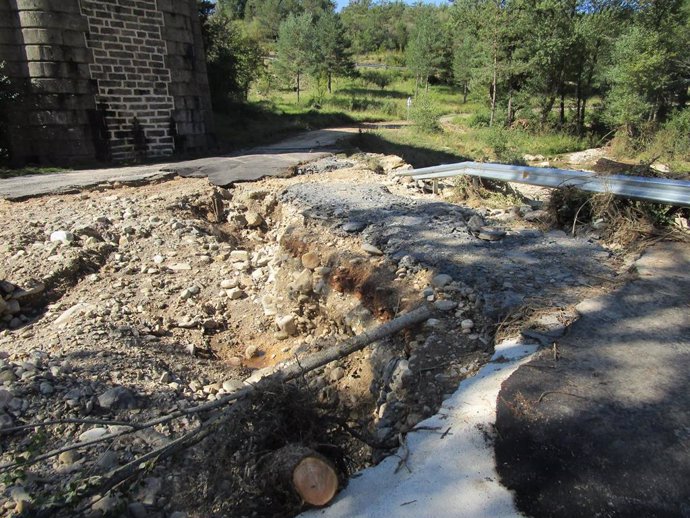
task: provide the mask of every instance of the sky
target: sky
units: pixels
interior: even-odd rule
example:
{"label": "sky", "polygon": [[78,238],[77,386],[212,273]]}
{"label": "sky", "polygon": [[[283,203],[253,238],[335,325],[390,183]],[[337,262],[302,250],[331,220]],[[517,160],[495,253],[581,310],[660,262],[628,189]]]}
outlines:
{"label": "sky", "polygon": [[[409,4],[419,3],[428,4],[436,4],[434,5],[444,4],[449,2],[449,0],[402,0]],[[349,3],[350,0],[333,0],[336,4],[336,11],[338,12]],[[215,0],[211,0],[214,2],[215,4]]]}
{"label": "sky", "polygon": [[[411,5],[415,3],[432,4],[436,5],[449,3],[449,1],[447,0],[402,0],[406,3]],[[340,12],[339,11],[349,3],[349,0],[333,0],[336,4],[336,11]]]}

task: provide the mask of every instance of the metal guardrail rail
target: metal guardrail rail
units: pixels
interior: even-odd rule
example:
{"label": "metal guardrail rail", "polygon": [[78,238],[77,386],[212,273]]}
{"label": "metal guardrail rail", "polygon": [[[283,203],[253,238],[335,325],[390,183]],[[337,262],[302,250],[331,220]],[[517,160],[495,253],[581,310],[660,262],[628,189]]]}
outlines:
{"label": "metal guardrail rail", "polygon": [[590,172],[488,163],[470,162],[455,163],[406,171],[396,174],[400,176],[410,176],[416,180],[435,180],[463,175],[470,175],[495,180],[521,183],[554,188],[571,186],[588,192],[609,193],[630,198],[679,206],[690,207],[690,181],[619,175],[600,176]]}

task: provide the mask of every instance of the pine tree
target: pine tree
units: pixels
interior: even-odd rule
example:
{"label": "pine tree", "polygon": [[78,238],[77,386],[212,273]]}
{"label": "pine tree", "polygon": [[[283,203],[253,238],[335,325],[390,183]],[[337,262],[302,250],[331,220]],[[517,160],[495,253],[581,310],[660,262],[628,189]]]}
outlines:
{"label": "pine tree", "polygon": [[338,74],[351,74],[354,70],[354,64],[347,50],[348,42],[345,36],[345,31],[339,16],[335,13],[326,11],[320,15],[315,27],[315,56],[313,56],[313,71],[317,76],[326,76],[328,92],[332,93],[332,76]]}
{"label": "pine tree", "polygon": [[417,21],[411,33],[406,52],[406,60],[408,67],[415,75],[416,81],[415,96],[417,95],[420,83],[428,89],[428,82],[430,77],[443,60],[443,35],[432,8],[420,6]]}
{"label": "pine tree", "polygon": [[300,103],[301,80],[304,74],[313,69],[314,58],[316,54],[315,42],[316,38],[312,16],[309,12],[298,15],[291,14],[279,27],[276,49],[276,58],[275,65],[276,69],[281,76],[295,80],[297,97],[297,102]]}

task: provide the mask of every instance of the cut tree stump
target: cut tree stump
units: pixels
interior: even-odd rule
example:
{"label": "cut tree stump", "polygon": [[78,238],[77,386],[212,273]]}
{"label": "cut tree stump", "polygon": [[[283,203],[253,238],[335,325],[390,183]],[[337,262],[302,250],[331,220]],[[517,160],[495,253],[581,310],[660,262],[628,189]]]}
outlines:
{"label": "cut tree stump", "polygon": [[337,492],[339,486],[338,473],[335,467],[327,458],[315,451],[305,446],[292,444],[284,447],[274,452],[267,464],[268,475],[273,482],[284,490],[298,494],[304,502],[314,506],[323,506],[329,503]]}

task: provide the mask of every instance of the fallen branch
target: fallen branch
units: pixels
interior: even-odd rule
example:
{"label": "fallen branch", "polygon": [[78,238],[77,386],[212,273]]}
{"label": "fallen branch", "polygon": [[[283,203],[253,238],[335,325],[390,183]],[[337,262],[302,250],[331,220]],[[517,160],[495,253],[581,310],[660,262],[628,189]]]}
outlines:
{"label": "fallen branch", "polygon": [[[81,495],[82,499],[97,494],[104,494],[124,481],[149,467],[151,463],[171,456],[197,443],[209,435],[218,425],[228,422],[237,411],[237,404],[228,407],[229,404],[245,398],[251,394],[298,378],[309,372],[361,350],[370,344],[394,334],[406,328],[426,321],[432,314],[432,309],[426,305],[386,323],[369,332],[365,332],[342,343],[311,355],[301,360],[296,359],[283,365],[280,369],[265,377],[255,384],[242,388],[215,401],[172,413],[156,419],[134,425],[139,430],[172,420],[181,416],[217,410],[193,430],[160,447],[153,450],[112,471],[101,478]],[[0,472],[7,471],[15,467],[31,465],[66,451],[80,448],[109,440],[137,430],[131,429],[123,429],[115,433],[83,443],[75,443],[36,457],[27,461],[0,466]]]}
{"label": "fallen branch", "polygon": [[83,424],[106,425],[110,425],[125,426],[133,428],[136,430],[140,429],[141,425],[127,421],[122,421],[99,419],[66,418],[54,420],[15,426],[2,429],[1,433],[6,434],[36,428],[46,427],[64,424]]}
{"label": "fallen branch", "polygon": [[[406,328],[425,321],[432,316],[432,309],[425,305],[390,321],[369,332],[365,332],[340,344],[311,355],[302,360],[295,360],[285,363],[282,368],[267,376],[256,384],[250,385],[217,399],[215,401],[176,411],[161,417],[140,423],[106,422],[111,425],[116,424],[130,427],[89,441],[71,444],[22,462],[9,463],[0,466],[0,473],[6,472],[20,466],[28,466],[58,455],[64,452],[82,448],[110,440],[148,428],[171,421],[180,417],[206,412],[220,408],[249,395],[255,391],[276,383],[282,383],[296,379],[305,374],[358,351],[370,344],[396,333]],[[40,423],[33,425],[23,425],[28,427],[41,425]]]}

